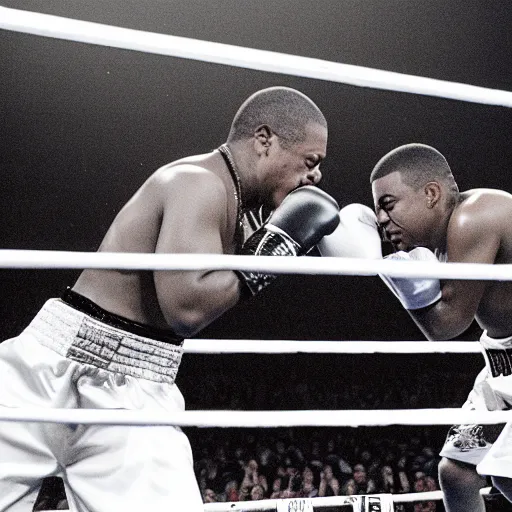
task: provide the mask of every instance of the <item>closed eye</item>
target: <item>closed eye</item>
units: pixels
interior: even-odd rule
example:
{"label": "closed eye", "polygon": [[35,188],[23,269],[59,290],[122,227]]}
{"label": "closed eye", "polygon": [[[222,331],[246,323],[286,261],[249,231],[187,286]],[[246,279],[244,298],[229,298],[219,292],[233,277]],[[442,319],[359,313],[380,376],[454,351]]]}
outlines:
{"label": "closed eye", "polygon": [[308,168],[309,169],[314,169],[318,164],[319,163],[318,160],[314,159],[307,159],[306,161],[306,165]]}
{"label": "closed eye", "polygon": [[385,200],[380,203],[381,210],[382,209],[387,212],[391,211],[395,205],[396,201],[394,200]]}

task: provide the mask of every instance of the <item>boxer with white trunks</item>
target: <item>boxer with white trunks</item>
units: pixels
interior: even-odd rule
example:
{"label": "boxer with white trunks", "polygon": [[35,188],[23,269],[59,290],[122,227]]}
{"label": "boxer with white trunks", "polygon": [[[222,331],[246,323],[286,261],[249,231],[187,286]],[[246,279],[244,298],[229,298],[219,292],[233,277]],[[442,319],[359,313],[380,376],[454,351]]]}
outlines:
{"label": "boxer with white trunks", "polygon": [[[378,223],[397,251],[391,257],[406,260],[421,260],[495,264],[512,264],[512,195],[500,190],[478,189],[460,192],[447,161],[438,150],[422,144],[409,144],[392,150],[375,165],[370,178]],[[464,407],[489,409],[508,408],[512,402],[512,370],[510,345],[512,333],[512,286],[511,282],[465,280],[399,279],[382,276],[426,337],[431,340],[450,340],[462,334],[475,319],[484,331],[481,342],[486,364],[485,370],[479,375]],[[512,434],[508,424],[491,448],[491,440],[479,425],[463,425],[451,428],[442,455],[439,476],[444,495],[445,508],[449,512],[481,512],[486,509],[478,491],[486,482],[479,474],[492,476],[493,483],[512,502]]]}
{"label": "boxer with white trunks", "polygon": [[[275,277],[252,272],[212,271],[123,271],[84,269],[74,286],[59,299],[50,299],[20,336],[0,344],[0,407],[23,407],[107,409],[135,409],[145,411],[183,411],[185,402],[175,383],[185,337],[192,336],[237,303],[243,295],[255,295]],[[322,113],[310,99],[294,89],[275,87],[256,92],[243,103],[234,118],[226,144],[211,153],[189,157],[165,166],[153,173],[118,214],[100,245],[100,251],[142,253],[191,253],[285,255],[295,256],[307,253],[323,236],[332,232],[339,222],[338,205],[334,199],[314,186],[322,179],[319,164],[326,154],[327,124]],[[202,512],[203,505],[194,473],[189,442],[178,427],[122,427],[0,422],[0,511],[16,511],[36,492],[43,476],[62,475],[71,510],[97,512],[156,510]],[[262,226],[252,226],[253,233],[246,239],[244,235],[244,212],[262,207],[274,212]]]}

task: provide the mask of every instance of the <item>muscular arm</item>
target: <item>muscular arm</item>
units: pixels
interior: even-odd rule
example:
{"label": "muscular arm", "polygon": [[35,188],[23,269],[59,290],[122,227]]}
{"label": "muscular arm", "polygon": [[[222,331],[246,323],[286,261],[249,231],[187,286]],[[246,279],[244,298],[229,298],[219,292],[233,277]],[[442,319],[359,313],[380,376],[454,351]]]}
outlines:
{"label": "muscular arm", "polygon": [[[215,175],[197,168],[186,168],[177,172],[161,192],[165,196],[162,223],[156,249],[156,253],[204,253],[221,254],[225,251],[222,237],[226,235],[227,217],[227,193],[222,181]],[[186,337],[192,335],[209,324],[238,301],[240,283],[234,272],[230,271],[163,271],[154,273],[154,280],[160,308],[167,322],[179,334]]]}
{"label": "muscular arm", "polygon": [[[464,332],[470,325],[476,314],[486,286],[486,281],[462,280],[447,280],[442,283],[442,299],[428,308],[408,311],[410,315],[427,338],[431,340],[440,340],[451,339]],[[447,239],[447,247],[448,261],[452,262],[473,263],[494,263],[500,244],[499,223],[493,214],[486,208],[482,210],[477,204],[461,205],[460,211],[455,211],[448,226]]]}

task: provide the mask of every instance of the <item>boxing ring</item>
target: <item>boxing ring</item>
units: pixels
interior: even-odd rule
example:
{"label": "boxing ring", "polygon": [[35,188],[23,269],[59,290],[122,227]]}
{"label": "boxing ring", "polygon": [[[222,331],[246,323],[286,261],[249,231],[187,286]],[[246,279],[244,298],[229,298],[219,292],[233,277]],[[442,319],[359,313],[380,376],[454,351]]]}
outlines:
{"label": "boxing ring", "polygon": [[[512,107],[512,92],[504,91],[445,81],[236,46],[158,34],[0,7],[0,29],[99,45],[204,61],[213,63],[338,82],[350,85],[434,96],[463,101],[508,107]],[[322,275],[374,276],[384,274],[395,277],[512,281],[512,265],[402,262],[396,261],[306,257],[296,258],[185,254],[176,255],[92,253],[56,251],[0,250],[0,269],[84,269],[177,270],[240,270],[279,274],[288,273]],[[512,421],[512,411],[485,412],[459,409],[357,410],[265,411],[189,411],[173,414],[142,413],[135,411],[40,409],[0,409],[0,421],[19,422],[50,422],[76,424],[133,425],[165,425],[207,427],[268,428],[274,427],[337,426],[342,427],[405,425],[495,424]],[[477,343],[457,342],[343,342],[274,340],[195,340],[185,340],[184,351],[190,354],[217,354],[240,353],[264,354],[332,353],[371,354],[480,353],[480,347]],[[359,511],[367,507],[371,497],[363,497],[338,496],[326,498],[298,498],[250,502],[206,504],[205,511],[248,510],[306,511],[320,508],[345,505]],[[442,491],[394,495],[380,498],[394,503],[442,499]]]}

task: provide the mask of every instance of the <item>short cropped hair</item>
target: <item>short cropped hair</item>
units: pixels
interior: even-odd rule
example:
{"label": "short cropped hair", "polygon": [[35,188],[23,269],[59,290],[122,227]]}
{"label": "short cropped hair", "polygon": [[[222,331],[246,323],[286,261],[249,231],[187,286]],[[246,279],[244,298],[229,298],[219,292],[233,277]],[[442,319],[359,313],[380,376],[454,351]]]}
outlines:
{"label": "short cropped hair", "polygon": [[428,183],[432,181],[443,181],[448,184],[453,193],[458,193],[458,189],[450,167],[446,159],[439,151],[432,147],[427,145],[416,143],[412,143],[396,148],[381,158],[374,168],[370,176],[370,184],[376,180],[394,172],[399,172],[404,183],[416,190]]}
{"label": "short cropped hair", "polygon": [[252,137],[259,126],[266,125],[280,138],[283,146],[288,147],[304,141],[306,137],[306,124],[315,123],[327,128],[327,121],[318,106],[308,97],[295,89],[284,87],[271,87],[257,92],[250,96],[241,106],[234,117],[228,138],[228,142]]}

